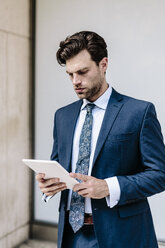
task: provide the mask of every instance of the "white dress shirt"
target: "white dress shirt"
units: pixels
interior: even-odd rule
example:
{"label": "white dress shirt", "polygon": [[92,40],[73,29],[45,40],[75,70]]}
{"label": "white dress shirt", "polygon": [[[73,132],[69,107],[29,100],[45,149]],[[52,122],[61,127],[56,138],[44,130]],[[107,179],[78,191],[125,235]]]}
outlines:
{"label": "white dress shirt", "polygon": [[[92,111],[93,117],[92,137],[91,138],[91,148],[90,161],[89,166],[88,175],[91,175],[93,164],[93,160],[97,141],[100,131],[104,116],[112,91],[112,88],[109,86],[107,90],[94,102],[95,106]],[[89,101],[85,99],[83,99],[83,104],[81,108],[80,114],[77,121],[75,129],[73,141],[72,158],[71,169],[72,167],[72,172],[75,172],[76,168],[76,164],[78,159],[79,145],[79,141],[82,128],[86,115],[86,110],[85,106],[89,103]],[[107,178],[105,179],[108,185],[109,190],[110,194],[107,198],[106,196],[107,205],[111,208],[115,206],[118,202],[120,198],[120,188],[119,183],[117,177],[113,177]],[[89,198],[85,198],[85,212],[88,213],[92,213],[91,203],[91,199]],[[69,190],[67,209],[69,210],[70,208],[70,204],[71,200],[72,190]],[[52,196],[47,197],[43,194],[43,200],[48,201]]]}
{"label": "white dress shirt", "polygon": [[[94,102],[95,106],[92,111],[93,117],[92,135],[91,140],[91,153],[90,158],[88,175],[91,175],[93,164],[93,160],[97,141],[100,131],[105,112],[112,92],[112,88],[109,86],[108,88],[103,95],[102,95]],[[75,172],[76,168],[76,164],[78,159],[79,145],[80,136],[83,124],[85,120],[86,114],[86,110],[85,106],[89,103],[89,101],[85,99],[83,99],[83,104],[81,108],[80,114],[75,128],[73,143],[72,156],[72,165],[71,163],[72,172]],[[112,178],[107,178],[105,179],[107,183],[109,188],[110,196],[106,197],[107,205],[110,207],[114,207],[118,202],[120,198],[120,187],[118,182],[117,177],[110,177]],[[88,213],[92,213],[91,204],[91,199],[89,198],[85,198],[85,212]],[[70,204],[71,200],[72,190],[69,191],[67,210],[71,209],[70,208]]]}

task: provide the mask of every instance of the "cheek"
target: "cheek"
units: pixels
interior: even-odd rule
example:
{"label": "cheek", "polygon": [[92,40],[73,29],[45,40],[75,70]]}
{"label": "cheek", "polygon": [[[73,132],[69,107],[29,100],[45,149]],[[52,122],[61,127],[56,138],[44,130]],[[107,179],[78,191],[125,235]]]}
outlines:
{"label": "cheek", "polygon": [[86,76],[82,77],[82,81],[83,85],[85,85],[90,88],[92,88],[97,85],[98,85],[98,82],[100,82],[101,78],[100,72],[96,71],[92,73],[90,73]]}
{"label": "cheek", "polygon": [[95,75],[91,75],[87,78],[87,82],[92,86],[90,87],[97,85],[98,82],[100,78],[98,74],[93,74]]}

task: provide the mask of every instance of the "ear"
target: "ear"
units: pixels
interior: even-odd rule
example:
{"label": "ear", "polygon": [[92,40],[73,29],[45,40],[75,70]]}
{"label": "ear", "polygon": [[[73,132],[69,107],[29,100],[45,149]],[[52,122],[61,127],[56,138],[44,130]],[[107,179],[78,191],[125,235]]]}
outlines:
{"label": "ear", "polygon": [[105,73],[107,69],[108,65],[108,59],[109,58],[105,57],[99,62],[99,66],[102,72]]}

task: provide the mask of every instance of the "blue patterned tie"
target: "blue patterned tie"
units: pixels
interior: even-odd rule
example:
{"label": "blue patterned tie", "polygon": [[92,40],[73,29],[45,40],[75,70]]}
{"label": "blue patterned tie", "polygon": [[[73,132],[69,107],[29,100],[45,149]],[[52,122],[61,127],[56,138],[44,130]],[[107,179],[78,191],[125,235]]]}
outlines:
{"label": "blue patterned tie", "polygon": [[[92,110],[94,106],[94,104],[87,104],[86,106],[87,112],[85,120],[82,129],[80,137],[79,148],[78,160],[76,164],[76,171],[74,172],[87,175],[88,173],[91,149],[91,143],[92,125],[93,121]],[[74,232],[76,232],[82,227],[84,223],[85,203],[85,198],[77,194],[79,193],[73,191],[72,195],[70,208],[69,217],[69,222],[71,225]]]}

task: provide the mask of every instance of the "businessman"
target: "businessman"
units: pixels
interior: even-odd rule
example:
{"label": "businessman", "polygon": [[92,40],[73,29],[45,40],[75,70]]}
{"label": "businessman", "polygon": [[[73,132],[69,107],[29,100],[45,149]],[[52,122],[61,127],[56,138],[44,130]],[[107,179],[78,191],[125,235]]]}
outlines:
{"label": "businessman", "polygon": [[51,159],[56,160],[67,170],[71,172],[70,176],[77,179],[79,183],[74,186],[73,191],[66,189],[66,185],[57,178],[45,180],[43,174],[38,174],[36,177],[46,202],[56,193],[61,192],[61,197],[59,209],[58,242],[58,248],[101,248],[158,248],[157,242],[147,197],[165,190],[165,150],[160,125],[157,119],[155,109],[152,103],[132,98],[118,93],[106,82],[106,73],[108,62],[107,46],[103,38],[94,32],[83,31],[67,37],[64,41],[61,41],[59,50],[57,52],[57,60],[59,64],[66,66],[66,72],[69,76],[79,100],[58,110],[55,114],[54,123],[54,142]]}

